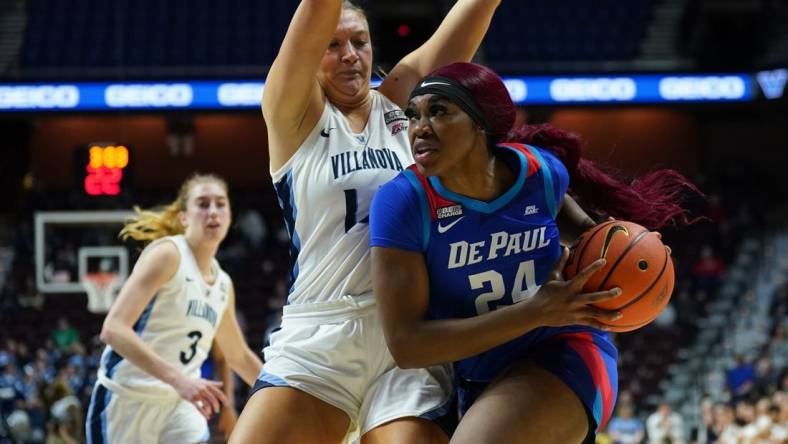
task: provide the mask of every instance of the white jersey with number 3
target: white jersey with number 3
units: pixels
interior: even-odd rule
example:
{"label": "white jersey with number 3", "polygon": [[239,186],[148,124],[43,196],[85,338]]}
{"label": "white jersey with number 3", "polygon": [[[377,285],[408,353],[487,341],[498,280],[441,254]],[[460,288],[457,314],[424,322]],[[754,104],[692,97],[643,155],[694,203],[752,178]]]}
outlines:
{"label": "white jersey with number 3", "polygon": [[[200,375],[200,369],[210,350],[216,331],[224,313],[229,295],[231,280],[214,258],[213,265],[215,280],[209,285],[203,278],[191,249],[182,234],[162,239],[156,242],[170,241],[175,244],[180,254],[180,264],[175,274],[156,294],[146,307],[133,327],[138,336],[161,358],[190,377],[197,379]],[[158,398],[178,395],[172,387],[134,365],[107,346],[102,355],[99,377],[100,382],[115,393],[122,395]]]}
{"label": "white jersey with number 3", "polygon": [[317,303],[335,300],[343,296],[358,296],[372,292],[368,220],[370,202],[378,188],[413,163],[407,134],[408,122],[400,108],[383,95],[373,90],[370,117],[364,132],[360,134],[353,133],[342,113],[327,100],[318,123],[288,162],[279,169],[271,173],[291,240],[290,250],[291,262],[289,304]]}

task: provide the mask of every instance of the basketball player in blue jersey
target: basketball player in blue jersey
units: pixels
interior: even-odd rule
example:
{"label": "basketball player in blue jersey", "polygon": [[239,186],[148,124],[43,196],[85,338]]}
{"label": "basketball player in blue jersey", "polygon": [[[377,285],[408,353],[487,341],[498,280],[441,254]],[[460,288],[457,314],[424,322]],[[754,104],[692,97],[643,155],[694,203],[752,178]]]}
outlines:
{"label": "basketball player in blue jersey", "polygon": [[206,442],[210,439],[207,419],[217,413],[228,401],[219,383],[200,378],[200,369],[215,339],[230,367],[251,385],[262,367],[261,360],[248,348],[235,316],[235,295],[232,281],[215,260],[215,255],[230,226],[231,216],[227,187],[223,179],[210,175],[195,175],[183,184],[175,201],[160,210],[139,210],[136,218],[128,222],[121,232],[121,237],[151,242],[143,251],[132,272],[104,321],[100,337],[107,345],[102,355],[97,381],[91,398],[86,425],[88,443],[189,443]]}
{"label": "basketball player in blue jersey", "polygon": [[[381,188],[374,199],[370,216],[374,292],[377,296],[387,343],[400,368],[420,368],[453,361],[462,418],[451,442],[461,443],[593,443],[596,432],[610,418],[617,393],[616,350],[599,322],[619,318],[619,313],[597,309],[590,304],[618,296],[619,289],[582,294],[583,283],[605,263],[601,258],[568,282],[559,279],[569,251],[560,245],[556,217],[563,209],[570,180],[583,201],[610,214],[656,226],[666,219],[682,218],[685,210],[672,202],[674,194],[688,184],[679,174],[663,170],[651,174],[649,184],[654,190],[620,183],[580,157],[577,139],[551,127],[525,128],[510,133],[516,110],[501,79],[487,67],[459,62],[434,71],[415,87],[406,110],[415,164]],[[612,212],[598,192],[622,192],[616,199],[626,211]]]}
{"label": "basketball player in blue jersey", "polygon": [[368,24],[364,12],[345,0],[302,0],[294,15],[279,52],[267,76],[263,101],[263,114],[267,125],[270,170],[290,235],[292,270],[280,329],[271,335],[271,343],[265,350],[265,366],[231,436],[231,443],[336,443],[360,439],[364,443],[446,442],[447,434],[431,420],[447,415],[451,392],[451,366],[403,370],[397,367],[387,348],[375,307],[370,266],[368,211],[374,191],[413,163],[407,136],[407,121],[403,112],[410,91],[422,76],[447,63],[470,59],[476,51],[500,0],[458,0],[429,40],[397,63],[376,91],[370,89],[372,49]]}

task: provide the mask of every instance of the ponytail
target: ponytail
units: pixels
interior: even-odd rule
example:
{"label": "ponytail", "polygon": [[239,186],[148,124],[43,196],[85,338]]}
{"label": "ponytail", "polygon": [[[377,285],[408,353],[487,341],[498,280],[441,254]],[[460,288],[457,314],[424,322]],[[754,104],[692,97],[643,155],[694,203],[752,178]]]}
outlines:
{"label": "ponytail", "polygon": [[149,209],[143,209],[138,206],[134,206],[134,210],[136,215],[127,220],[119,234],[120,238],[125,241],[129,238],[146,243],[167,236],[182,234],[184,229],[179,220],[178,216],[181,210],[179,203],[175,201],[166,206]]}
{"label": "ponytail", "polygon": [[689,180],[675,170],[667,169],[655,170],[644,176],[627,183],[612,172],[606,172],[595,163],[581,156],[582,146],[579,136],[547,124],[525,125],[512,131],[506,136],[506,140],[521,143],[531,144],[552,152],[564,163],[570,175],[570,192],[578,197],[581,205],[587,210],[638,223],[650,229],[658,229],[667,225],[685,225],[695,221],[689,219],[687,210],[679,203],[687,191],[700,195],[703,195]]}

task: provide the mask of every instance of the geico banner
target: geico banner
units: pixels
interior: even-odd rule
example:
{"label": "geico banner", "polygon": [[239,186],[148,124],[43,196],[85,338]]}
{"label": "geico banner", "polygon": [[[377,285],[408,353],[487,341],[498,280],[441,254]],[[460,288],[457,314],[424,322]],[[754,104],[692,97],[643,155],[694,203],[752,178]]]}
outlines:
{"label": "geico banner", "polygon": [[105,89],[105,103],[112,108],[155,108],[172,107],[179,108],[188,107],[192,104],[194,93],[191,85],[183,83],[175,84],[154,84],[150,85],[142,84],[112,84]]}
{"label": "geico banner", "polygon": [[626,102],[633,101],[637,94],[637,86],[634,78],[624,77],[616,77],[614,78],[560,78],[553,80],[550,84],[550,92],[551,98],[557,102]]}
{"label": "geico banner", "polygon": [[42,109],[71,109],[75,108],[79,105],[80,97],[80,93],[79,88],[75,85],[30,85],[4,86],[0,85],[0,109],[4,110],[21,109],[29,109],[33,110]]}
{"label": "geico banner", "polygon": [[697,101],[720,100],[740,100],[744,98],[747,91],[747,80],[741,76],[730,75],[724,76],[713,76],[689,76],[675,77],[671,76],[662,78],[659,83],[660,94],[663,99],[669,101],[684,101],[688,100]]}
{"label": "geico banner", "polygon": [[[226,81],[133,82],[46,84],[0,84],[0,112],[81,111],[143,110],[193,109],[198,110],[231,109],[259,109],[265,84],[258,80],[233,80]],[[532,76],[504,77],[504,83],[514,102],[519,105],[617,104],[634,103],[707,102],[730,102],[755,100],[755,76],[747,74],[687,75],[648,75],[586,76]],[[758,79],[766,97],[774,98],[782,94],[785,83],[785,71],[758,73]],[[372,86],[379,86],[380,80],[374,80]]]}

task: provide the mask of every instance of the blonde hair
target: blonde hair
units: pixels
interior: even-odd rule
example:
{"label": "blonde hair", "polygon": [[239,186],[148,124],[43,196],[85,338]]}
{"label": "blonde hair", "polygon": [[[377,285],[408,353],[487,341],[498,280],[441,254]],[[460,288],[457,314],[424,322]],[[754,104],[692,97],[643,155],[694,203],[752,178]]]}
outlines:
{"label": "blonde hair", "polygon": [[216,175],[195,173],[191,176],[181,185],[176,199],[169,204],[148,209],[143,209],[138,206],[133,207],[136,214],[127,220],[119,234],[120,238],[124,240],[131,238],[138,241],[149,242],[167,236],[181,234],[185,231],[179,219],[179,213],[186,210],[190,192],[194,186],[207,183],[215,183],[221,186],[227,194],[228,186],[224,179]]}

